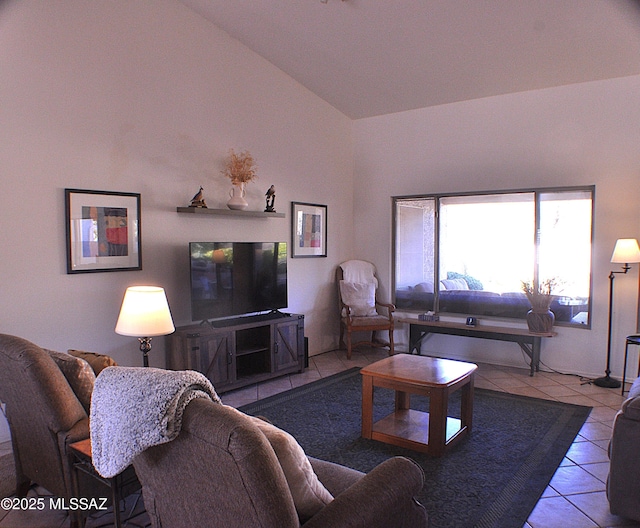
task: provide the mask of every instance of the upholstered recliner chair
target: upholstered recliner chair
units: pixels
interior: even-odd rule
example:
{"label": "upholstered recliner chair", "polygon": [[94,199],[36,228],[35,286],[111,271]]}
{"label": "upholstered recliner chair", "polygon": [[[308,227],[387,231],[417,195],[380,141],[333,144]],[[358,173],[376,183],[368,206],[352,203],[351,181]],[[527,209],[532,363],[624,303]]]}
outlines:
{"label": "upholstered recliner chair", "polygon": [[[364,345],[375,347],[388,347],[390,356],[394,354],[394,342],[393,338],[394,324],[393,313],[396,307],[392,304],[380,302],[377,297],[378,282],[375,266],[368,262],[360,260],[350,260],[339,265],[336,272],[336,278],[338,286],[340,317],[340,345],[346,347],[347,353],[347,360],[351,358],[353,348]],[[370,340],[361,340],[354,343],[352,337],[352,333],[363,332],[371,335]],[[388,343],[375,338],[377,331],[387,331],[389,338]]]}
{"label": "upholstered recliner chair", "polygon": [[315,488],[302,494],[311,504],[301,504],[300,489],[285,476],[282,450],[253,418],[227,406],[204,399],[193,399],[184,410],[180,435],[172,441],[151,447],[137,456],[133,463],[143,489],[144,502],[154,528],[224,527],[229,528],[292,528],[305,527],[418,528],[427,526],[426,510],[413,498],[423,487],[423,474],[421,468],[407,458],[397,457],[387,460],[366,475],[339,465],[302,456],[311,463],[312,471],[305,483],[317,478],[323,488],[323,494]]}
{"label": "upholstered recliner chair", "polygon": [[615,418],[609,448],[610,467],[607,483],[607,495],[610,505],[611,513],[640,522],[640,480],[636,477],[640,472],[640,378],[636,378],[630,389],[627,398],[623,403]]}
{"label": "upholstered recliner chair", "polygon": [[[72,459],[69,449],[69,444],[89,437],[89,419],[87,415],[95,373],[88,363],[69,354],[47,351],[24,339],[10,335],[0,334],[0,400],[6,404],[6,415],[10,428],[16,471],[16,491],[18,496],[25,496],[31,484],[36,483],[55,495],[67,499],[74,496],[72,481]],[[82,521],[72,517],[72,526],[76,526]],[[102,488],[100,496],[106,494]]]}

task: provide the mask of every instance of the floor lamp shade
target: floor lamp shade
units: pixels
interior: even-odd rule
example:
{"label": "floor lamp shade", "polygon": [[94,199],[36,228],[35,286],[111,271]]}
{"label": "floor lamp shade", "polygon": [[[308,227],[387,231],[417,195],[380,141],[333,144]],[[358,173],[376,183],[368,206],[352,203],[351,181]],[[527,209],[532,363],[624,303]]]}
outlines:
{"label": "floor lamp shade", "polygon": [[627,239],[621,239],[617,240],[612,256],[611,261],[613,263],[624,263],[622,264],[636,263],[640,262],[640,247],[637,240],[629,238]]}
{"label": "floor lamp shade", "polygon": [[165,293],[164,288],[149,286],[136,286],[127,288],[123,300],[115,330],[118,334],[137,337],[150,337],[170,334],[175,330]]}

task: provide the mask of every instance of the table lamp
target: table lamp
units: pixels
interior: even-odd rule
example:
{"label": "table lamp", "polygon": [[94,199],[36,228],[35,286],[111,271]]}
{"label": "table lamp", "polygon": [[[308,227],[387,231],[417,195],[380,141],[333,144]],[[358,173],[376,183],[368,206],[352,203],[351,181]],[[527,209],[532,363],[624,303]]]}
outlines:
{"label": "table lamp", "polygon": [[145,367],[149,366],[148,354],[151,349],[151,337],[156,336],[167,335],[175,330],[164,289],[159,287],[149,286],[134,286],[126,289],[116,326],[114,331],[121,335],[138,337],[143,355],[143,363]]}
{"label": "table lamp", "polygon": [[626,274],[630,268],[629,263],[640,263],[640,247],[636,239],[627,238],[617,240],[611,260],[612,263],[616,263],[623,264],[622,271],[611,271],[609,277],[610,282],[609,297],[608,343],[605,376],[594,380],[594,384],[601,387],[610,388],[617,388],[622,385],[619,381],[610,377],[610,365],[612,341],[613,291],[614,293],[614,279],[616,273]]}

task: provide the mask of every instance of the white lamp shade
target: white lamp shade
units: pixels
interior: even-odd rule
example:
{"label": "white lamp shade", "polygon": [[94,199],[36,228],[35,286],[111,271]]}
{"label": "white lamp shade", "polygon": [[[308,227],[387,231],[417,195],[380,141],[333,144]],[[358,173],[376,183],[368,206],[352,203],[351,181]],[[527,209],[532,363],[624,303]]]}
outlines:
{"label": "white lamp shade", "polygon": [[611,260],[612,263],[640,263],[640,248],[637,239],[627,238],[629,239],[618,239],[613,252]]}
{"label": "white lamp shade", "polygon": [[136,286],[127,288],[123,300],[117,323],[115,328],[115,332],[122,335],[138,337],[150,337],[170,334],[175,330],[165,293],[164,288],[149,286]]}

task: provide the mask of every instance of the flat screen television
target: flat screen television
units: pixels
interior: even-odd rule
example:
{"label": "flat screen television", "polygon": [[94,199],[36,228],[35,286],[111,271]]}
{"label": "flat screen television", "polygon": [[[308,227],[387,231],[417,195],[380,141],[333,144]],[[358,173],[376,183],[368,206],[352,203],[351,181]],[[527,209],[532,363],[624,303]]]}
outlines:
{"label": "flat screen television", "polygon": [[192,321],[204,321],[278,310],[287,307],[288,298],[287,287],[287,242],[191,242],[189,246],[190,260],[190,280]]}

